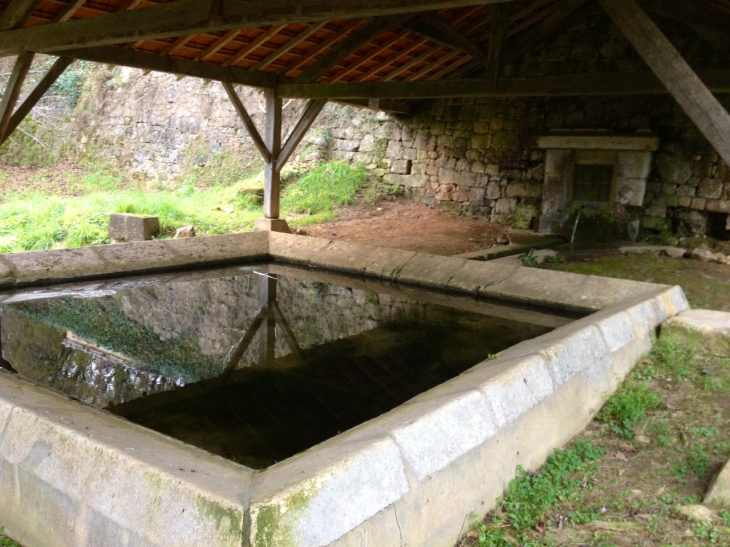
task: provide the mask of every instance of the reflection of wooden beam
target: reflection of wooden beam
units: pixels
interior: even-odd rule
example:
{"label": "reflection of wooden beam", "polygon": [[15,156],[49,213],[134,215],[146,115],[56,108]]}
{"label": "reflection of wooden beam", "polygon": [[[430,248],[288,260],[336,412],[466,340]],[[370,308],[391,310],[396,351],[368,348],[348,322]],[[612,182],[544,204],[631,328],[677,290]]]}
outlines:
{"label": "reflection of wooden beam", "polygon": [[[385,99],[389,98],[402,100],[436,98],[473,97],[517,97],[634,95],[639,94],[666,94],[667,89],[652,72],[634,72],[572,75],[540,78],[503,78],[498,80],[497,91],[487,91],[485,79],[399,82],[366,82],[331,84],[282,84],[276,87],[280,96],[290,98],[326,98],[333,100]],[[714,93],[730,93],[730,69],[698,71],[698,75]]]}
{"label": "reflection of wooden beam", "polygon": [[67,57],[60,57],[54,64],[19,107],[15,111],[11,117],[4,135],[0,135],[0,146],[4,143],[30,112],[45,94],[48,90],[74,61],[75,60]]}
{"label": "reflection of wooden beam", "polygon": [[229,374],[234,371],[245,354],[254,338],[267,315],[267,310],[265,307],[260,309],[252,321],[244,336],[239,343],[230,350],[224,362],[224,373]]}
{"label": "reflection of wooden beam", "polygon": [[600,4],[673,96],[726,163],[730,164],[730,115],[656,25],[639,6],[634,0],[599,0]]}
{"label": "reflection of wooden beam", "polygon": [[[226,81],[231,83],[263,88],[273,88],[275,76],[271,74],[249,71],[237,68],[220,66],[152,54],[144,53],[128,49],[108,47],[101,48],[88,48],[67,51],[66,55],[79,59],[102,63],[108,63],[154,71],[188,76],[217,81]],[[144,11],[145,8],[136,11]]]}
{"label": "reflection of wooden beam", "polygon": [[[144,8],[59,23],[53,23],[0,33],[0,54],[10,54],[25,51],[49,52],[82,47],[92,47],[156,39],[173,38],[185,34],[197,34],[245,28],[368,17],[395,16],[433,10],[497,3],[506,0],[347,0],[269,0],[265,3],[248,0],[178,0]],[[4,13],[3,18],[16,4],[22,4],[39,0],[16,0]]]}

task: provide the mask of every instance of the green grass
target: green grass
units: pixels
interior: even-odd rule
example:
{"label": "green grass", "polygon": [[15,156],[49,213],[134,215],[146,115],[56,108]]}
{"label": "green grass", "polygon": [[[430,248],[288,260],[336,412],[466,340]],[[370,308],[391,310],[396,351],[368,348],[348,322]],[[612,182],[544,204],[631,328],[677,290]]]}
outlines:
{"label": "green grass", "polygon": [[[531,532],[540,527],[550,528],[555,524],[546,516],[549,511],[560,504],[576,501],[591,487],[591,480],[597,469],[596,461],[606,452],[592,443],[578,440],[568,450],[556,450],[541,470],[533,475],[520,468],[518,477],[511,481],[507,492],[502,498],[498,509],[489,521],[476,521],[476,531],[480,547],[506,547],[511,545],[532,546],[542,544],[533,540]],[[573,511],[568,514],[569,523],[584,523],[599,519],[599,514],[594,511]]]}
{"label": "green grass", "polygon": [[[247,231],[251,229],[255,219],[262,216],[262,205],[249,197],[242,196],[239,191],[243,186],[262,185],[263,181],[261,176],[230,186],[220,186],[201,188],[188,184],[167,191],[149,192],[119,188],[119,179],[92,172],[81,180],[79,195],[75,197],[61,197],[45,195],[38,192],[9,195],[0,206],[0,253],[4,253],[75,247],[108,243],[107,231],[108,215],[112,213],[127,213],[156,216],[160,219],[163,237],[169,237],[181,226],[194,225],[199,236]],[[293,213],[298,214],[289,221],[292,226],[304,225],[333,218],[335,206],[351,203],[367,176],[364,169],[337,162],[320,165],[283,189],[282,212],[284,216]]]}
{"label": "green grass", "polygon": [[21,547],[19,544],[9,539],[8,539],[3,536],[4,528],[0,526],[0,547]]}
{"label": "green grass", "polygon": [[611,398],[598,419],[610,426],[613,432],[627,439],[634,439],[633,425],[647,418],[647,411],[657,409],[664,403],[657,393],[649,389],[645,383],[636,384],[630,381],[623,385],[619,391]]}

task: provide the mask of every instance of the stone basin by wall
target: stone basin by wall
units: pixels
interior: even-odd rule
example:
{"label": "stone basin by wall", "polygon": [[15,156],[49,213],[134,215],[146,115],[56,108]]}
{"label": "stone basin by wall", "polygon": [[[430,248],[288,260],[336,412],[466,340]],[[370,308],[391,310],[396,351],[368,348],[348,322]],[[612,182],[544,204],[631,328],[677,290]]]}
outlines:
{"label": "stone basin by wall", "polygon": [[0,520],[26,547],[207,546],[453,546],[470,511],[488,512],[520,466],[536,470],[551,452],[582,430],[642,355],[651,349],[651,334],[666,320],[689,307],[680,288],[420,254],[343,242],[272,233],[255,233],[183,240],[123,244],[71,250],[0,255],[0,304],[20,289],[31,291],[37,286],[230,263],[272,259],[320,269],[311,274],[326,279],[327,269],[352,275],[353,286],[370,286],[375,278],[397,282],[395,290],[408,294],[416,286],[436,287],[435,300],[470,295],[491,298],[485,304],[500,310],[500,302],[521,302],[524,314],[533,306],[555,306],[591,314],[519,345],[381,416],[259,473],[186,445],[7,374],[0,374]]}

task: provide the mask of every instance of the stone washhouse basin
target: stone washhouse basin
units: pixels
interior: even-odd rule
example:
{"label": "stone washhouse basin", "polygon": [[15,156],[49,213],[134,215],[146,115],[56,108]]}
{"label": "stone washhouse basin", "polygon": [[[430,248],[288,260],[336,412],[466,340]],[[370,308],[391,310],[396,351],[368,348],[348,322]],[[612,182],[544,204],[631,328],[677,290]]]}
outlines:
{"label": "stone washhouse basin", "polygon": [[215,266],[270,261],[307,268],[312,279],[326,279],[333,272],[349,275],[349,286],[367,288],[374,283],[390,282],[391,291],[407,294],[421,287],[436,289],[433,298],[443,303],[477,297],[498,314],[540,315],[542,308],[565,309],[582,317],[535,338],[516,345],[398,407],[262,471],[256,471],[76,401],[14,375],[0,374],[0,523],[28,547],[133,547],[393,546],[450,547],[466,529],[465,517],[474,511],[482,515],[492,508],[519,466],[535,470],[557,448],[582,431],[638,360],[651,349],[653,333],[664,321],[689,308],[681,288],[458,259],[300,236],[264,232],[203,238],[125,244],[0,256],[0,305],[20,293],[68,283]]}

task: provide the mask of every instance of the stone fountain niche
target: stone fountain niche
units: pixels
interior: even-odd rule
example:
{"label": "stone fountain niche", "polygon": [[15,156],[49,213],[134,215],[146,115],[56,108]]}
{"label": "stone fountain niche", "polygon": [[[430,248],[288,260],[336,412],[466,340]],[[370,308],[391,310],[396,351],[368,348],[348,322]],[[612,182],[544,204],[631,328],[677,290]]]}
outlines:
{"label": "stone fountain niche", "polygon": [[585,133],[562,133],[539,137],[538,147],[546,150],[546,165],[541,217],[539,227],[540,233],[555,233],[564,229],[574,210],[586,206],[615,213],[623,212],[628,207],[643,207],[647,181],[651,171],[653,153],[658,149],[659,139],[650,134],[619,135],[601,132]]}

